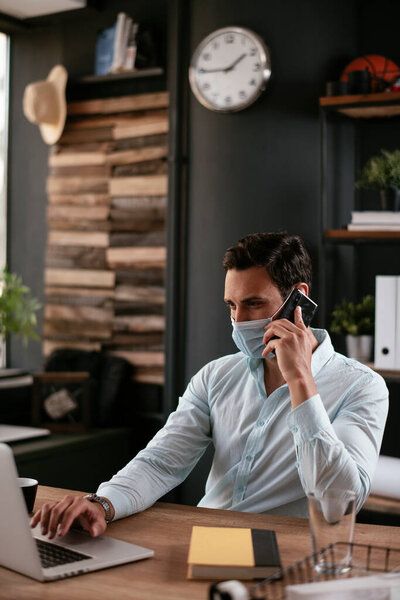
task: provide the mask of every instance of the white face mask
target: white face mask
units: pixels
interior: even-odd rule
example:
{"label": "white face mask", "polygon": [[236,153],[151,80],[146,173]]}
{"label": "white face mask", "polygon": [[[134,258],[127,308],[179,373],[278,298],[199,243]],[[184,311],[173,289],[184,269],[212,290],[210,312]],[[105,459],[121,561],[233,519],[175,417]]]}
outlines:
{"label": "white face mask", "polygon": [[265,333],[265,327],[270,323],[283,307],[290,295],[289,295],[282,304],[271,317],[263,319],[237,322],[231,317],[231,321],[233,328],[232,337],[239,350],[251,358],[268,358],[276,355],[271,352],[266,356],[262,356],[262,353],[265,348],[263,341],[263,337]]}
{"label": "white face mask", "polygon": [[233,328],[232,337],[239,350],[251,358],[268,358],[261,355],[265,347],[263,343],[263,338],[265,331],[265,327],[272,321],[272,317],[268,317],[270,318],[248,321],[236,322],[231,318]]}

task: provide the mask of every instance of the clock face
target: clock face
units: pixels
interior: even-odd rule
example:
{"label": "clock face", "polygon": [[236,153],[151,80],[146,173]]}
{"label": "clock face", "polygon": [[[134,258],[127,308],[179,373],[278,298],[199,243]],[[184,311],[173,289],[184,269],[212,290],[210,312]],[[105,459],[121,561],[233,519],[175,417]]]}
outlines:
{"label": "clock face", "polygon": [[209,109],[222,112],[229,112],[242,110],[251,104],[259,97],[271,75],[270,55],[268,50],[261,38],[253,32],[247,29],[236,27],[227,27],[218,30],[206,37],[197,48],[193,55],[189,71],[189,78],[192,90],[198,101]]}

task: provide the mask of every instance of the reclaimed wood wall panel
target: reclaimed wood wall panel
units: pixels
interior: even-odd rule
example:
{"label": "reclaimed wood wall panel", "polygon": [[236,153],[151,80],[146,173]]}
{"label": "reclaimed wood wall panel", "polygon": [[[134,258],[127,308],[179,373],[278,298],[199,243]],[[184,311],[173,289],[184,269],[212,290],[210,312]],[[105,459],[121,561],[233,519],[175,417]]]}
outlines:
{"label": "reclaimed wood wall panel", "polygon": [[45,281],[46,285],[61,285],[93,287],[115,287],[115,274],[112,270],[106,271],[102,270],[82,269],[59,269],[45,268]]}
{"label": "reclaimed wood wall panel", "polygon": [[106,165],[106,153],[97,152],[71,152],[69,153],[63,153],[50,155],[49,162],[49,166],[53,168],[56,167],[72,167],[84,165],[91,166],[102,165]]}
{"label": "reclaimed wood wall panel", "polygon": [[101,342],[91,342],[83,340],[78,341],[74,340],[68,340],[67,342],[62,338],[58,340],[51,339],[45,338],[43,342],[43,353],[45,357],[49,356],[53,351],[66,348],[76,349],[88,351],[102,351],[102,346]]}
{"label": "reclaimed wood wall panel", "polygon": [[72,219],[82,220],[81,219],[100,221],[108,219],[110,212],[110,208],[106,206],[95,207],[91,206],[91,207],[62,204],[56,205],[49,205],[47,209],[47,218]]}
{"label": "reclaimed wood wall panel", "polygon": [[68,113],[70,116],[75,115],[89,115],[94,114],[101,115],[113,113],[119,113],[142,110],[146,110],[162,108],[168,108],[169,102],[169,97],[167,92],[158,92],[160,93],[142,94],[113,98],[88,100],[70,103],[68,106]]}
{"label": "reclaimed wood wall panel", "polygon": [[121,196],[136,195],[134,196],[147,195],[155,196],[162,195],[166,195],[167,191],[167,175],[157,175],[139,176],[127,177],[115,177],[110,180],[109,191],[111,196]]}
{"label": "reclaimed wood wall panel", "polygon": [[48,245],[46,252],[46,266],[52,268],[86,268],[107,269],[106,253],[104,248],[72,246],[54,246]]}
{"label": "reclaimed wood wall panel", "polygon": [[48,245],[70,246],[74,247],[79,246],[95,247],[108,248],[110,241],[110,234],[98,231],[96,232],[66,231],[50,230],[48,234]]}
{"label": "reclaimed wood wall panel", "polygon": [[165,315],[166,221],[168,176],[167,169],[168,93],[156,93],[69,103],[66,127],[57,145],[53,147],[49,159],[49,176],[47,180],[48,205],[47,210],[48,236],[46,252],[45,286],[46,302],[44,313],[43,352],[45,357],[58,348],[78,348],[88,350],[102,350],[124,358],[134,365],[134,379],[146,383],[163,384]]}
{"label": "reclaimed wood wall panel", "polygon": [[105,163],[111,166],[115,166],[129,164],[154,160],[167,157],[167,146],[150,146],[136,149],[115,151],[105,156]]}
{"label": "reclaimed wood wall panel", "polygon": [[108,192],[109,188],[109,178],[103,177],[68,176],[66,177],[55,176],[47,178],[47,194],[68,193],[80,193],[84,192],[101,193]]}
{"label": "reclaimed wood wall panel", "polygon": [[56,205],[85,206],[110,206],[110,196],[107,194],[53,194],[48,196],[49,203],[52,205]]}

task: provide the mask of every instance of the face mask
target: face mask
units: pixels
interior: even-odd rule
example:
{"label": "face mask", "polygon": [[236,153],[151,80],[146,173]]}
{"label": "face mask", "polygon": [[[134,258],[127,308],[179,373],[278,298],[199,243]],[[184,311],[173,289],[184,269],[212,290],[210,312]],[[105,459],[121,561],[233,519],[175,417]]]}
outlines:
{"label": "face mask", "polygon": [[263,343],[263,338],[265,331],[265,327],[272,321],[272,317],[268,317],[270,318],[248,321],[236,322],[231,318],[233,328],[232,337],[238,349],[251,358],[268,358],[261,355],[265,347]]}
{"label": "face mask", "polygon": [[263,338],[265,331],[265,327],[272,321],[275,316],[283,307],[289,297],[289,295],[283,303],[271,317],[265,319],[237,322],[231,317],[231,321],[233,328],[232,337],[238,349],[251,358],[269,358],[276,355],[272,352],[265,356],[261,356],[265,346],[263,343]]}

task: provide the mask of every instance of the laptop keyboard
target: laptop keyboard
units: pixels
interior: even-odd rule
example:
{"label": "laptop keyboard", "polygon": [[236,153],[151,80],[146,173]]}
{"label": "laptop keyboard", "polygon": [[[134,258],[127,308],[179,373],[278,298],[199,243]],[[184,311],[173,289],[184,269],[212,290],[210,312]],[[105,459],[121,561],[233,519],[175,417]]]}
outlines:
{"label": "laptop keyboard", "polygon": [[40,559],[43,568],[53,567],[91,558],[91,557],[71,550],[67,548],[35,538],[36,543],[39,551]]}

